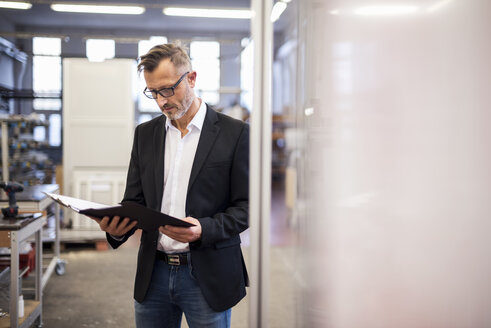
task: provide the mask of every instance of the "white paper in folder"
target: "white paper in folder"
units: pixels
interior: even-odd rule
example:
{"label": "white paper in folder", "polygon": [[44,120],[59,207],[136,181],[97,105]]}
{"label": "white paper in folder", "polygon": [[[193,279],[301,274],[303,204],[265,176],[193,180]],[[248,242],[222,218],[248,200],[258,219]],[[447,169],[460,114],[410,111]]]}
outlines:
{"label": "white paper in folder", "polygon": [[55,194],[45,192],[45,194],[63,206],[68,207],[77,212],[79,212],[82,210],[91,208],[94,209],[106,208],[111,206],[98,203],[72,197]]}

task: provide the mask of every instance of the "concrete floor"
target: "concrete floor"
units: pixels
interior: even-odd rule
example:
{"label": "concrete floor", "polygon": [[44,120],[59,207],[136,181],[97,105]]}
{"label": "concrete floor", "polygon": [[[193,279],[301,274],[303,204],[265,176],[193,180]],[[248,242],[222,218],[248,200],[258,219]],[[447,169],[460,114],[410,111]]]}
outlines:
{"label": "concrete floor", "polygon": [[[133,291],[133,283],[136,266],[137,247],[129,246],[116,250],[99,251],[93,250],[77,250],[63,253],[62,258],[67,260],[66,273],[62,276],[53,275],[47,285],[44,292],[43,319],[44,327],[53,328],[80,327],[135,327],[132,295]],[[296,284],[292,270],[292,248],[282,247],[276,247],[271,250],[272,255],[271,270],[274,279],[271,279],[271,296],[270,309],[271,327],[298,327],[298,317],[299,303],[294,290]],[[248,296],[232,309],[232,327],[237,328],[248,327]],[[247,262],[248,252],[248,247],[244,247],[244,252]]]}

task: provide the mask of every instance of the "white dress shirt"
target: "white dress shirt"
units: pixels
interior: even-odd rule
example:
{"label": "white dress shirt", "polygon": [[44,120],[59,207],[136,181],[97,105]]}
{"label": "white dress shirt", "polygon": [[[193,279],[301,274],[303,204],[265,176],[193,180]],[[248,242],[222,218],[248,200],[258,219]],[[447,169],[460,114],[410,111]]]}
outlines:
{"label": "white dress shirt", "polygon": [[[201,104],[197,112],[187,127],[188,133],[183,137],[181,137],[181,132],[173,125],[169,119],[166,120],[166,132],[164,162],[164,189],[162,201],[161,212],[177,218],[185,218],[186,214],[185,210],[188,186],[193,163],[207,109],[205,103],[201,100]],[[181,243],[159,232],[159,242],[157,246],[158,250],[168,253],[177,253],[189,251],[189,243]]]}

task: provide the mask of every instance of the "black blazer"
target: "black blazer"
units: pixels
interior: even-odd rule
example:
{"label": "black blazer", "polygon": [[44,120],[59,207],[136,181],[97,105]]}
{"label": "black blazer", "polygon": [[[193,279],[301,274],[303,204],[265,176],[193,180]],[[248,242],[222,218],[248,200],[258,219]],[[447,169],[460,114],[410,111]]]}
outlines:
{"label": "black blazer", "polygon": [[[248,228],[248,184],[249,162],[249,129],[247,124],[216,112],[208,106],[193,164],[188,189],[186,205],[186,216],[197,218],[202,225],[202,236],[199,241],[190,243],[191,261],[194,274],[210,307],[216,311],[223,311],[237,304],[246,294],[245,287],[249,282],[241,250],[239,233]],[[163,193],[164,169],[165,125],[166,117],[162,115],[136,127],[125,193],[123,201],[134,201],[160,212]],[[135,300],[141,303],[144,299],[151,279],[159,233],[142,231],[138,259],[134,293]],[[108,241],[113,248],[117,248],[133,234],[134,230],[128,233],[121,242],[107,236]]]}

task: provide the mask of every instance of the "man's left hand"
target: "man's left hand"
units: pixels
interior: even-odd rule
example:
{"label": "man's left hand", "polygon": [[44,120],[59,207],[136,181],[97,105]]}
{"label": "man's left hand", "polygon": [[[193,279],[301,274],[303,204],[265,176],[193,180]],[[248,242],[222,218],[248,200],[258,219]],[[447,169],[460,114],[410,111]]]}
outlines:
{"label": "man's left hand", "polygon": [[167,225],[163,226],[162,225],[159,229],[160,232],[177,241],[185,243],[193,242],[200,239],[202,231],[200,223],[198,220],[192,217],[187,217],[181,220],[195,224],[195,226],[189,227],[179,227]]}

